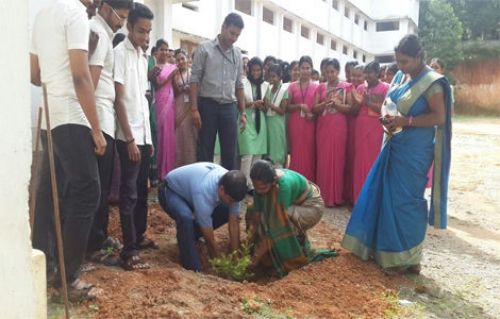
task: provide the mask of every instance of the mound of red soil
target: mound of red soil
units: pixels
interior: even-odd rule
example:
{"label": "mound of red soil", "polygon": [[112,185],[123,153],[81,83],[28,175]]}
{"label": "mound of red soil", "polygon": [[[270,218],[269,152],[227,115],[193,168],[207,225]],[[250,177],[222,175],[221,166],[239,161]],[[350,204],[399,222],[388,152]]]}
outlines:
{"label": "mound of red soil", "polygon": [[[184,270],[179,264],[179,257],[176,244],[175,224],[157,204],[151,204],[149,212],[148,235],[160,243],[160,249],[141,252],[141,257],[151,265],[151,269],[128,272],[118,268],[98,266],[96,270],[83,274],[84,278],[104,289],[104,294],[94,301],[79,306],[89,317],[100,318],[253,318],[252,313],[259,314],[259,307],[264,304],[276,314],[285,313],[294,318],[380,318],[384,316],[384,311],[391,306],[383,295],[387,293],[394,292],[404,279],[386,277],[373,262],[363,262],[343,250],[338,257],[312,264],[293,272],[281,279],[265,276],[255,282],[247,283],[232,282],[212,275],[207,262],[206,248],[200,248],[207,273],[196,273]],[[322,222],[309,232],[313,247],[339,248],[341,236],[339,231]],[[110,235],[121,238],[121,233],[117,208],[113,207],[110,214]],[[221,248],[227,245],[227,226],[216,232],[216,237]]]}

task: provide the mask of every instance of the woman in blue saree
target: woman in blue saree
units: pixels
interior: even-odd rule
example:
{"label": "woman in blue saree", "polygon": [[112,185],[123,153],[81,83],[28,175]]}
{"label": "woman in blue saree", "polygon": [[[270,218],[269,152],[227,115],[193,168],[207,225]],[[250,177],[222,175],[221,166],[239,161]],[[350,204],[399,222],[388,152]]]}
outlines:
{"label": "woman in blue saree", "polygon": [[[438,228],[446,228],[447,218],[447,194],[450,163],[451,119],[451,101],[450,86],[446,78],[426,66],[424,62],[424,53],[416,35],[406,35],[399,43],[395,50],[396,61],[400,69],[393,80],[388,96],[397,106],[397,115],[386,115],[381,119],[388,133],[384,145],[365,182],[343,238],[342,246],[364,260],[372,258],[383,268],[395,271],[399,273],[408,272],[419,273],[424,239],[428,223]],[[435,165],[430,210],[424,196],[428,171],[434,159]]]}

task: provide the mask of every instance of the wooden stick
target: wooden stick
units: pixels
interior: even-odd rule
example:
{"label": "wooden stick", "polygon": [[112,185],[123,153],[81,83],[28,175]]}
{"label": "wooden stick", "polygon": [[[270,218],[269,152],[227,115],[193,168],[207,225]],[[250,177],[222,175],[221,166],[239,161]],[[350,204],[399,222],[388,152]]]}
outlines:
{"label": "wooden stick", "polygon": [[37,127],[35,145],[35,156],[33,164],[33,169],[31,178],[30,189],[30,203],[29,212],[31,235],[31,239],[33,235],[33,229],[35,208],[37,196],[38,184],[38,173],[39,167],[38,169],[39,161],[39,149],[41,128],[42,114],[42,107],[39,107],[37,121]]}
{"label": "wooden stick", "polygon": [[49,159],[53,203],[54,209],[54,223],[56,234],[56,240],[58,252],[59,269],[63,291],[66,318],[70,319],[69,309],[68,290],[66,278],[66,273],[64,261],[64,253],[62,237],[59,201],[54,158],[52,138],[50,122],[49,110],[46,85],[43,83],[43,91],[45,115],[47,130],[47,140],[48,148],[47,148]]}

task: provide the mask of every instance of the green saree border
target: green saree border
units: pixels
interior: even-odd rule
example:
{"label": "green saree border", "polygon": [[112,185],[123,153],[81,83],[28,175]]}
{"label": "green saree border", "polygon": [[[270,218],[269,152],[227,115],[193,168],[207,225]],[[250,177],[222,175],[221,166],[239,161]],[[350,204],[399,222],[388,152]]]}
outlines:
{"label": "green saree border", "polygon": [[[422,94],[436,81],[444,77],[443,75],[439,74],[428,67],[421,72],[426,72],[412,87],[411,89],[406,91],[397,102],[398,110],[401,114],[407,115],[411,109],[413,105]],[[403,82],[398,85],[404,84]],[[402,80],[404,81],[404,77]]]}
{"label": "green saree border", "polygon": [[368,260],[370,256],[374,256],[375,261],[383,268],[406,266],[418,265],[422,259],[423,241],[419,244],[411,249],[400,252],[376,251],[362,243],[362,242],[353,236],[345,234],[341,244],[343,248],[348,250],[363,260]]}

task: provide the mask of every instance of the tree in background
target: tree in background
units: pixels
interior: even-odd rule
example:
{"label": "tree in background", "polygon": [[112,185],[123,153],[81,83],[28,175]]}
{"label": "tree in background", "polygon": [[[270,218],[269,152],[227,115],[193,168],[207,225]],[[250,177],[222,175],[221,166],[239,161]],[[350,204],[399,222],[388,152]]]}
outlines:
{"label": "tree in background", "polygon": [[445,0],[431,0],[420,2],[419,25],[419,36],[426,51],[429,57],[438,57],[444,61],[448,66],[452,67],[463,60],[463,55],[461,43],[463,32],[462,23],[456,15],[452,6]]}
{"label": "tree in background", "polygon": [[463,40],[500,40],[500,0],[448,0],[457,15],[462,22],[464,27],[463,34]]}

